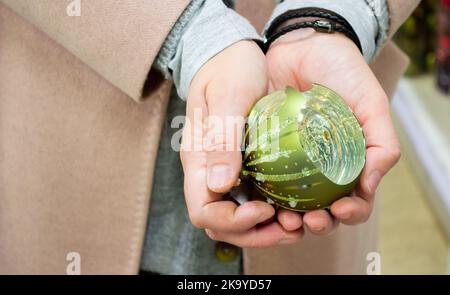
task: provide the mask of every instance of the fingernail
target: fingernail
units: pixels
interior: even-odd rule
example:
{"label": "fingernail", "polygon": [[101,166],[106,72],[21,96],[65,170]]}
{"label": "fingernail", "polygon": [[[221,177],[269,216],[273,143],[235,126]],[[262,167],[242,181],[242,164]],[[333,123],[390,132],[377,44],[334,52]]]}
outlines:
{"label": "fingernail", "polygon": [[341,219],[343,220],[347,220],[351,218],[352,214],[351,212],[346,212],[341,214]]}
{"label": "fingernail", "polygon": [[316,232],[321,232],[325,230],[325,226],[320,226],[316,228],[313,230]]}
{"label": "fingernail", "polygon": [[217,164],[208,169],[208,176],[207,183],[208,181],[208,186],[212,188],[221,188],[226,185],[231,177],[231,168],[227,165],[221,164]]}
{"label": "fingernail", "polygon": [[381,179],[381,176],[379,172],[378,171],[374,171],[369,177],[368,182],[367,184],[369,193],[375,193],[376,190],[379,183]]}

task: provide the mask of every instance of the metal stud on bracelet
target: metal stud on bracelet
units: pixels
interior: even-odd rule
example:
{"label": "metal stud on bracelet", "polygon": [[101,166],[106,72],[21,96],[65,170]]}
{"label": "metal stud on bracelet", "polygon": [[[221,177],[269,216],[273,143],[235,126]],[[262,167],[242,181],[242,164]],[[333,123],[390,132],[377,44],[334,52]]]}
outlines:
{"label": "metal stud on bracelet", "polygon": [[325,20],[318,20],[314,22],[313,21],[314,29],[319,32],[330,33],[336,29],[336,24],[333,22]]}

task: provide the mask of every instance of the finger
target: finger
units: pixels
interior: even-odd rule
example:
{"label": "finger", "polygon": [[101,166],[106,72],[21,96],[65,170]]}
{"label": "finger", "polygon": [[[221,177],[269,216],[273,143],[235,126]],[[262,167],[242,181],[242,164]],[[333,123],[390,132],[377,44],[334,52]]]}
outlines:
{"label": "finger", "polygon": [[265,94],[263,91],[253,90],[252,85],[244,86],[235,86],[243,83],[233,83],[227,82],[228,85],[211,82],[206,91],[206,102],[208,106],[208,116],[206,122],[205,150],[207,153],[207,164],[208,170],[207,183],[210,190],[221,193],[229,191],[236,183],[241,167],[242,162],[241,147],[242,139],[245,123],[245,119],[254,103]]}
{"label": "finger", "polygon": [[278,221],[283,228],[287,231],[294,231],[300,229],[302,225],[302,218],[300,214],[300,213],[281,208],[278,212]]}
{"label": "finger", "polygon": [[325,210],[315,210],[306,213],[303,218],[304,223],[309,229],[313,233],[317,235],[327,235],[336,227],[337,223],[333,219],[331,215]]}
{"label": "finger", "polygon": [[372,146],[367,148],[366,153],[366,163],[363,171],[361,177],[361,182],[360,180],[362,191],[361,196],[367,200],[369,200],[373,198],[377,188],[382,178],[398,161],[400,157],[400,151],[399,147],[390,147]]}
{"label": "finger", "polygon": [[265,226],[254,228],[244,233],[226,233],[215,231],[208,229],[206,231],[207,235],[213,240],[222,241],[244,248],[259,248],[270,247],[276,245],[287,245],[296,243],[304,236],[304,230],[300,229],[296,231],[288,232],[284,230],[280,224],[275,222]]}
{"label": "finger", "polygon": [[247,230],[275,215],[275,209],[269,204],[259,201],[251,201],[239,206],[230,201],[222,201],[222,196],[209,190],[206,185],[206,159],[198,157],[193,152],[194,155],[184,157],[183,165],[185,173],[184,189],[186,198],[186,202],[190,218],[193,225],[199,228],[208,228],[219,231],[226,231],[234,232]]}
{"label": "finger", "polygon": [[216,193],[208,189],[207,184],[207,162],[206,153],[200,149],[196,150],[194,144],[202,134],[202,124],[194,124],[194,114],[193,109],[204,109],[201,99],[196,99],[196,96],[192,96],[192,100],[188,101],[187,118],[191,123],[186,125],[183,131],[182,146],[180,153],[185,176],[184,185],[184,189],[188,211],[191,221],[196,227],[203,228],[207,227],[212,229],[224,231],[244,231],[272,217],[275,213],[274,208],[270,205],[264,202],[249,202],[242,206],[238,206],[234,203],[230,201],[223,201],[221,194]]}
{"label": "finger", "polygon": [[199,228],[208,228],[212,230],[223,232],[243,232],[249,230],[257,225],[266,221],[274,216],[275,212],[273,207],[263,202],[257,201],[251,201],[238,206],[233,202],[229,201],[219,201],[206,204],[197,215],[192,216],[193,224]]}
{"label": "finger", "polygon": [[379,184],[382,177],[396,164],[400,157],[400,149],[399,145],[390,116],[389,110],[385,110],[384,113],[379,113],[378,116],[370,115],[362,125],[366,139],[366,161],[364,169],[361,176],[362,197],[367,199],[372,198]]}
{"label": "finger", "polygon": [[363,223],[367,221],[371,214],[373,207],[373,202],[364,199],[358,196],[352,196],[350,197],[345,197],[334,202],[331,207],[331,211],[334,217],[338,220],[344,224],[349,225],[354,225]]}

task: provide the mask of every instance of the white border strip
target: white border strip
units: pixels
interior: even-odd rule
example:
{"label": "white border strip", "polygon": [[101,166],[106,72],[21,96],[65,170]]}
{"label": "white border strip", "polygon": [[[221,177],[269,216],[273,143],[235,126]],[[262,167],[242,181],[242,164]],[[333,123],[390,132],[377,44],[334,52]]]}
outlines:
{"label": "white border strip", "polygon": [[405,79],[402,79],[392,102],[393,109],[400,120],[413,146],[420,161],[439,195],[440,203],[445,206],[441,212],[446,212],[447,216],[444,217],[444,222],[450,221],[450,146],[448,138],[436,124],[427,112],[422,100],[414,90],[410,82]]}

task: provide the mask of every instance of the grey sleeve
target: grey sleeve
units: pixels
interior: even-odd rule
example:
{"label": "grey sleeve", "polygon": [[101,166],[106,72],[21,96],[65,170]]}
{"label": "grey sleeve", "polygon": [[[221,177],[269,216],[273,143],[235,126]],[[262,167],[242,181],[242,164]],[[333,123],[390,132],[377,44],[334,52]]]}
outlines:
{"label": "grey sleeve", "polygon": [[171,75],[170,70],[168,66],[176,52],[178,43],[179,43],[188,25],[190,20],[198,13],[204,4],[205,0],[191,0],[190,4],[187,7],[177,21],[166,38],[161,48],[158,53],[153,65],[153,67],[160,71],[166,79],[171,79]]}
{"label": "grey sleeve", "polygon": [[355,31],[361,43],[364,57],[368,63],[375,58],[380,49],[384,44],[387,38],[390,21],[388,5],[386,0],[298,0],[284,0],[279,2],[272,15],[268,25],[273,19],[287,11],[302,8],[313,7],[325,9],[335,12],[345,18],[350,24]]}
{"label": "grey sleeve", "polygon": [[178,94],[182,99],[186,98],[188,93],[190,84],[194,76],[201,67],[204,64],[214,56],[226,48],[235,43],[242,40],[256,40],[261,38],[254,28],[248,21],[233,10],[227,7],[222,0],[193,0],[179,19],[167,38],[160,51],[155,62],[154,67],[158,69],[164,74],[166,78],[172,79],[177,89]]}

